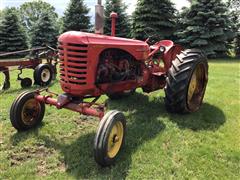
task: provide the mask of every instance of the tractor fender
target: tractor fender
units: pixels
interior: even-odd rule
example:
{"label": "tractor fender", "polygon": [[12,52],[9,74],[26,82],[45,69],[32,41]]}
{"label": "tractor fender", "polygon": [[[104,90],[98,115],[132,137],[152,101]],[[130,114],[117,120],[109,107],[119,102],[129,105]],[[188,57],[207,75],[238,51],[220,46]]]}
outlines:
{"label": "tractor fender", "polygon": [[165,50],[163,55],[163,59],[165,63],[165,70],[167,70],[171,67],[172,63],[172,62],[176,57],[183,49],[183,47],[179,45],[174,43],[173,41],[167,40],[163,40],[159,42],[159,45],[165,47]]}

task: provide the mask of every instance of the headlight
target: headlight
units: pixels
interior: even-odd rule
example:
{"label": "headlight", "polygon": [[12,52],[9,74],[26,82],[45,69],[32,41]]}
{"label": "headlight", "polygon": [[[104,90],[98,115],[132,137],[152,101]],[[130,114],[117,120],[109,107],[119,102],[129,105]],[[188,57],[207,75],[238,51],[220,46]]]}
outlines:
{"label": "headlight", "polygon": [[165,47],[163,46],[161,46],[159,50],[160,50],[161,54],[162,53],[165,51]]}

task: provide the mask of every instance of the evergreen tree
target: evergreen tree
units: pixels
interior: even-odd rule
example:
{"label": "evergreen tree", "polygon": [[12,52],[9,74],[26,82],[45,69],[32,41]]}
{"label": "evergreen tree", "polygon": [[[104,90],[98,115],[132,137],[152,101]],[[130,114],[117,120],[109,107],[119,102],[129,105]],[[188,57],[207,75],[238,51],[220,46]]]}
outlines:
{"label": "evergreen tree", "polygon": [[16,9],[14,8],[6,8],[4,11],[2,19],[0,25],[0,52],[10,52],[14,51],[23,50],[27,48],[26,35],[24,29],[21,24],[19,20],[18,14]]}
{"label": "evergreen tree", "polygon": [[197,48],[202,50],[207,56],[212,57],[221,57],[226,56],[231,43],[230,42],[234,39],[235,34],[232,30],[232,24],[228,18],[228,10],[227,5],[221,2],[221,0],[198,0],[190,6],[190,10],[186,14],[185,18],[183,18],[182,23],[184,26],[184,30],[177,33],[179,42],[189,48]]}
{"label": "evergreen tree", "polygon": [[240,1],[236,0],[229,0],[228,2],[228,6],[231,10],[230,17],[230,19],[233,23],[233,30],[236,34],[236,36],[234,42],[234,46],[236,57],[240,57]]}
{"label": "evergreen tree", "polygon": [[116,36],[121,37],[129,37],[130,35],[130,25],[128,16],[126,12],[125,11],[127,7],[126,6],[122,1],[123,0],[106,0],[105,8],[105,12],[104,29],[104,34],[110,35],[111,33],[111,20],[110,16],[111,12],[115,12],[119,15],[118,16],[116,23]]}
{"label": "evergreen tree", "polygon": [[[236,41],[235,46],[236,44],[235,49],[236,57],[240,58],[240,29],[239,27],[238,33],[236,37]],[[239,26],[240,26],[240,25],[239,24]]]}
{"label": "evergreen tree", "polygon": [[63,32],[72,30],[79,31],[88,31],[91,27],[90,21],[90,17],[88,16],[89,10],[82,0],[71,0],[69,5],[64,14],[63,21]]}
{"label": "evergreen tree", "polygon": [[177,37],[175,43],[176,42],[182,41],[178,38],[177,34],[178,36],[178,33],[183,32],[185,30],[186,26],[184,23],[186,21],[184,21],[186,16],[189,12],[190,9],[186,7],[183,7],[180,12],[177,13],[177,19],[176,23],[177,25],[177,29],[175,33],[174,33]]}
{"label": "evergreen tree", "polygon": [[0,22],[3,18],[3,12],[4,11],[0,10]]}
{"label": "evergreen tree", "polygon": [[134,38],[143,40],[147,38],[147,34],[143,31],[153,31],[149,33],[155,33],[157,34],[159,39],[172,39],[172,36],[175,30],[175,26],[176,24],[175,19],[175,15],[176,9],[174,8],[174,4],[169,0],[139,0],[137,4],[137,6],[132,18],[133,18],[132,35]]}
{"label": "evergreen tree", "polygon": [[33,27],[33,29],[31,33],[31,46],[34,47],[38,47],[42,46],[46,44],[51,46],[56,47],[56,46],[58,31],[57,27],[55,26],[54,19],[46,13],[47,14],[43,14],[41,17]]}

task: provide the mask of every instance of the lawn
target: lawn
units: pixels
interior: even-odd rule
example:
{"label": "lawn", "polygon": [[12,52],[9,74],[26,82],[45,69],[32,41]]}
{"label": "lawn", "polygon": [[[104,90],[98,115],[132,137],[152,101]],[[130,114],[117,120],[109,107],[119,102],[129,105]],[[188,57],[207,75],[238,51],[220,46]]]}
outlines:
{"label": "lawn", "polygon": [[[9,118],[9,111],[12,101],[22,90],[16,79],[16,72],[12,73],[11,89],[0,94],[0,179],[80,179],[199,179],[240,179],[240,61],[225,60],[210,60],[209,65],[209,81],[203,105],[198,112],[186,115],[176,115],[167,113],[164,107],[164,94],[162,90],[149,94],[145,94],[139,89],[135,95],[129,98],[116,101],[109,101],[105,95],[100,101],[108,101],[108,109],[117,109],[123,111],[127,119],[127,133],[126,144],[115,165],[109,168],[101,168],[95,162],[93,156],[93,141],[98,124],[97,119],[88,117],[66,110],[57,110],[52,107],[47,107],[43,123],[36,129],[19,133],[12,127]],[[52,91],[62,92],[57,82],[51,86]],[[32,71],[28,70],[23,75],[32,77]]]}

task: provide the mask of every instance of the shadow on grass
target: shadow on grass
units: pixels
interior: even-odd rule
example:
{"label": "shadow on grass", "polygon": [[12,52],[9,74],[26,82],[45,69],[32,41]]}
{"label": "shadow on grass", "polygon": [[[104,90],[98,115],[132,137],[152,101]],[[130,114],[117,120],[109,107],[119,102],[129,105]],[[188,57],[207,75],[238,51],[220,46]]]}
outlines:
{"label": "shadow on grass", "polygon": [[10,94],[15,93],[20,91],[21,93],[22,91],[23,90],[18,88],[16,89],[11,89],[11,86],[10,89],[6,90],[2,90],[0,91],[0,95],[3,94]]}
{"label": "shadow on grass", "polygon": [[109,168],[100,168],[95,162],[93,158],[93,141],[95,134],[93,133],[84,134],[70,144],[62,142],[53,137],[41,136],[37,136],[45,142],[45,146],[49,148],[54,148],[59,151],[60,151],[64,158],[64,162],[68,173],[77,179],[81,178],[85,179],[94,178],[121,179],[125,178],[132,163],[132,156],[140,146],[154,138],[158,135],[162,133],[165,128],[163,120],[167,118],[178,125],[181,128],[189,128],[193,130],[215,130],[225,122],[225,117],[222,111],[216,107],[209,104],[203,104],[203,106],[199,112],[187,115],[174,115],[166,113],[164,106],[163,98],[159,97],[151,98],[143,94],[136,93],[135,95],[126,99],[115,101],[108,101],[109,109],[116,109],[125,112],[127,121],[127,133],[125,146],[116,162],[116,164]]}
{"label": "shadow on grass", "polygon": [[194,131],[203,130],[209,130],[214,131],[218,129],[219,127],[225,123],[226,119],[224,114],[223,111],[216,107],[207,103],[204,103],[199,111],[192,113],[183,115],[171,114],[169,115],[169,119],[173,122],[177,124],[179,128],[184,129],[186,128],[191,129]]}
{"label": "shadow on grass", "polygon": [[[44,88],[46,87],[42,87],[38,85],[33,84],[31,87],[25,88],[20,87],[18,88],[13,89],[11,86],[8,90],[0,90],[0,95],[3,94],[10,94],[18,92],[18,94],[19,94],[24,91],[33,91],[39,89]],[[50,85],[46,86],[47,87],[51,88],[52,87],[57,83],[58,83],[58,80],[53,80],[55,81],[52,81]],[[20,85],[20,83],[22,82],[18,81]]]}

